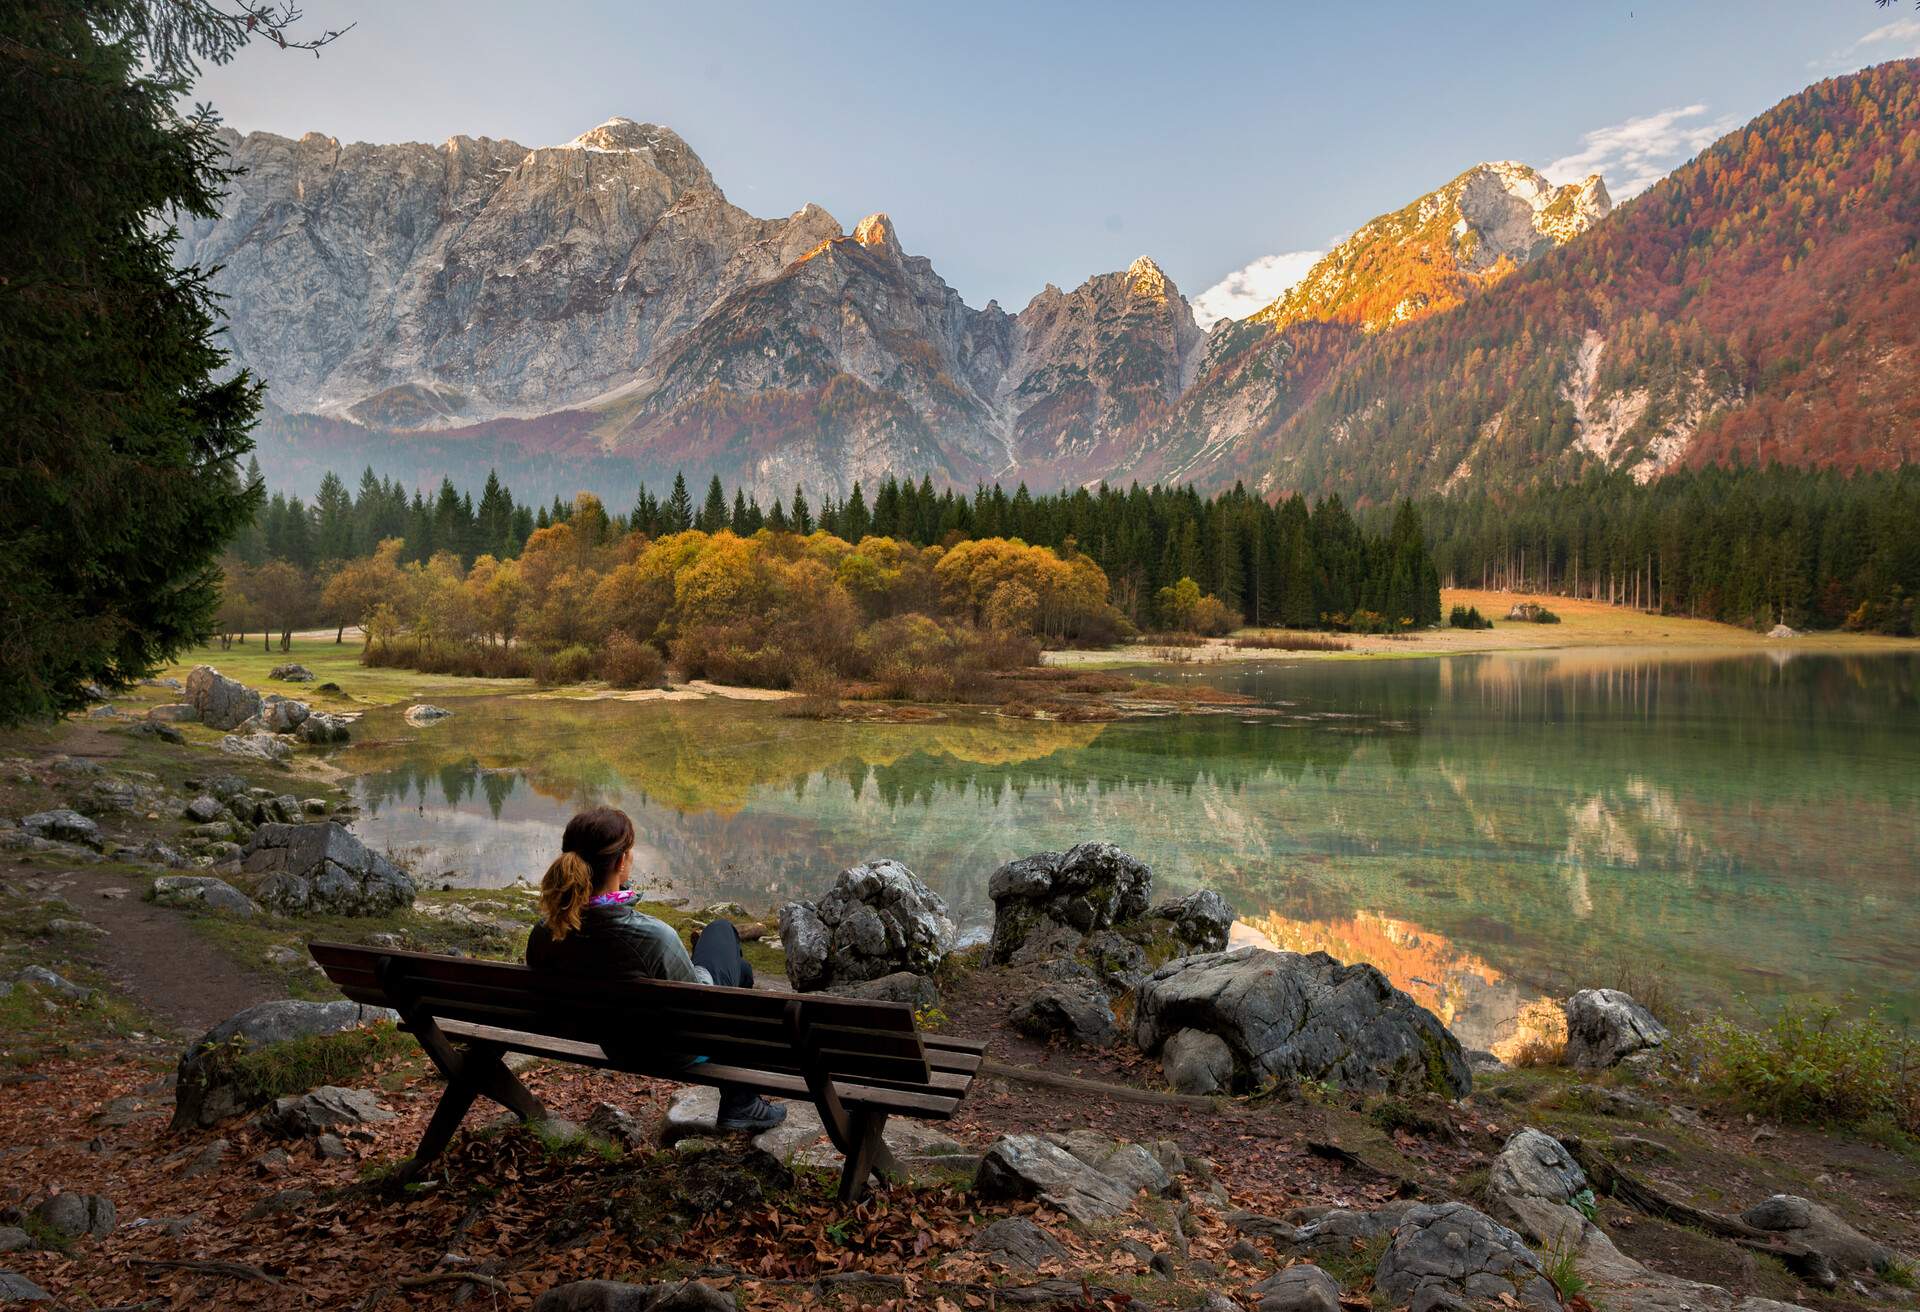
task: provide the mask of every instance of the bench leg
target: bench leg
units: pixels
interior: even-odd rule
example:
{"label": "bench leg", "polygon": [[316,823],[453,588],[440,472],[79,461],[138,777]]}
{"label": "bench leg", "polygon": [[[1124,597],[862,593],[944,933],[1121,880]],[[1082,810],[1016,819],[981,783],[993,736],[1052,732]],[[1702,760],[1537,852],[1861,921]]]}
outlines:
{"label": "bench leg", "polygon": [[412,1157],[398,1169],[401,1182],[409,1181],[443,1152],[476,1100],[483,1094],[527,1121],[545,1119],[545,1107],[501,1061],[501,1049],[486,1045],[476,1045],[460,1053],[448,1075],[449,1082]]}
{"label": "bench leg", "polygon": [[884,1139],[885,1113],[858,1108],[850,1113],[849,1142],[846,1146],[846,1162],[840,1182],[839,1196],[842,1202],[856,1202],[866,1194],[870,1177],[876,1173],[897,1179],[903,1174]]}

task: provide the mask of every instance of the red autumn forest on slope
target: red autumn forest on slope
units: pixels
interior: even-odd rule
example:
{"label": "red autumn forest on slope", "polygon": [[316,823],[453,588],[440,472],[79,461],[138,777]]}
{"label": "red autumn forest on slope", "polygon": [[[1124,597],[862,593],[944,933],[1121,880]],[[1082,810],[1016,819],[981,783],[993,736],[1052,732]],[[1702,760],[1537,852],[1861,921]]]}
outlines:
{"label": "red autumn forest on slope", "polygon": [[1234,343],[1232,368],[1251,356],[1283,378],[1284,394],[1221,468],[1262,478],[1270,489],[1342,490],[1368,498],[1442,490],[1451,481],[1511,487],[1575,475],[1600,459],[1648,478],[1677,465],[1775,462],[1851,470],[1888,468],[1920,457],[1920,62],[1908,59],[1821,83],[1781,103],[1579,237],[1454,310],[1369,338],[1325,326],[1296,327]]}

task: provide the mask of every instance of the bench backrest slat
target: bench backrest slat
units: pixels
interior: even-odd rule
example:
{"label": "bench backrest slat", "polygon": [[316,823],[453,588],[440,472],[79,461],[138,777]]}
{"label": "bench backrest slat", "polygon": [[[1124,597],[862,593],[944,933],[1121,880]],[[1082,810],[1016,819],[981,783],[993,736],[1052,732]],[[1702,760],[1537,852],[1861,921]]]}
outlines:
{"label": "bench backrest slat", "polygon": [[[802,1072],[810,1061],[833,1076],[899,1087],[931,1086],[935,1079],[909,1006],[824,995],[792,995],[654,980],[589,980],[534,972],[523,965],[315,942],[312,955],[348,997],[363,1004],[392,1006],[411,1017],[464,1022],[601,1046],[617,1067],[661,1068],[653,1054],[701,1055],[714,1062],[775,1072]],[[788,1015],[798,1009],[798,1044]]]}

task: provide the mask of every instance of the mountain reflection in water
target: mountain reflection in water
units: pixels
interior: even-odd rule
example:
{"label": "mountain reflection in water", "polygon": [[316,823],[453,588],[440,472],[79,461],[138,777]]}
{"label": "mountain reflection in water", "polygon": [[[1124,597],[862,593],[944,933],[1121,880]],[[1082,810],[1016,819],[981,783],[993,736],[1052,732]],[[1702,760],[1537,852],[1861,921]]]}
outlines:
{"label": "mountain reflection in water", "polygon": [[898,856],[945,896],[964,925],[988,922],[987,876],[1005,859],[1099,837],[1149,860],[1162,891],[1215,887],[1276,943],[1375,963],[1479,1047],[1495,1041],[1524,1001],[1624,962],[1660,966],[1679,995],[1712,999],[1811,990],[1919,1018],[1920,659],[1909,656],[1705,656],[1590,652],[1372,662],[1289,661],[1153,675],[1242,691],[1256,704],[1230,712],[1088,725],[1027,722],[961,710],[930,724],[823,723],[782,717],[777,705],[723,702],[634,703],[498,696],[452,702],[453,718],[416,730],[391,709],[370,714],[336,762],[355,776],[364,836],[428,878],[488,886],[539,878],[573,809],[603,800],[629,810],[642,836],[637,866],[654,885],[692,898],[761,905],[820,893],[840,868],[874,856]]}

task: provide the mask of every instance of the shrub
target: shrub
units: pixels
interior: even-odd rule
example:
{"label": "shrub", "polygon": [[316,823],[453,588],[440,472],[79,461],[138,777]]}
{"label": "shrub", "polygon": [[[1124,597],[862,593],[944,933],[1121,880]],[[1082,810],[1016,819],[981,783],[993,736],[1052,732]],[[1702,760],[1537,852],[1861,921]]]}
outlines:
{"label": "shrub", "polygon": [[1330,635],[1310,633],[1269,633],[1237,637],[1232,641],[1236,648],[1252,650],[1306,651],[1347,651],[1352,645],[1344,639]]}
{"label": "shrub", "polygon": [[[534,662],[522,648],[476,644],[424,644],[411,637],[396,637],[362,649],[360,660],[365,666],[411,669],[426,673],[471,677],[525,678],[534,673]],[[315,691],[327,691],[324,685]]]}
{"label": "shrub", "polygon": [[1886,1023],[1876,1012],[1845,1020],[1836,1004],[1788,1002],[1769,1025],[1747,1029],[1721,1014],[1699,1021],[1676,1042],[1676,1053],[1704,1084],[1759,1113],[1790,1119],[1848,1124],[1886,1118],[1907,1134],[1920,1133],[1920,1041]]}
{"label": "shrub", "polygon": [[1525,1005],[1516,1016],[1513,1031],[1508,1037],[1494,1044],[1492,1050],[1500,1059],[1515,1067],[1557,1066],[1563,1061],[1567,1038],[1566,1020],[1562,1004],[1550,998],[1541,998]]}
{"label": "shrub", "polygon": [[1213,595],[1208,595],[1199,599],[1192,609],[1190,623],[1192,630],[1202,636],[1215,637],[1225,636],[1242,624],[1241,614]]}
{"label": "shrub", "polygon": [[664,659],[656,648],[625,633],[617,631],[608,636],[599,663],[601,677],[614,687],[625,689],[660,686],[665,680],[666,668]]}
{"label": "shrub", "polygon": [[1451,628],[1470,630],[1491,630],[1494,626],[1493,621],[1482,615],[1477,608],[1456,605],[1450,610],[1448,622]]}
{"label": "shrub", "polygon": [[565,684],[582,682],[592,677],[597,662],[593,650],[583,645],[575,644],[560,649],[550,654],[536,657],[533,663],[535,677],[543,684]]}

